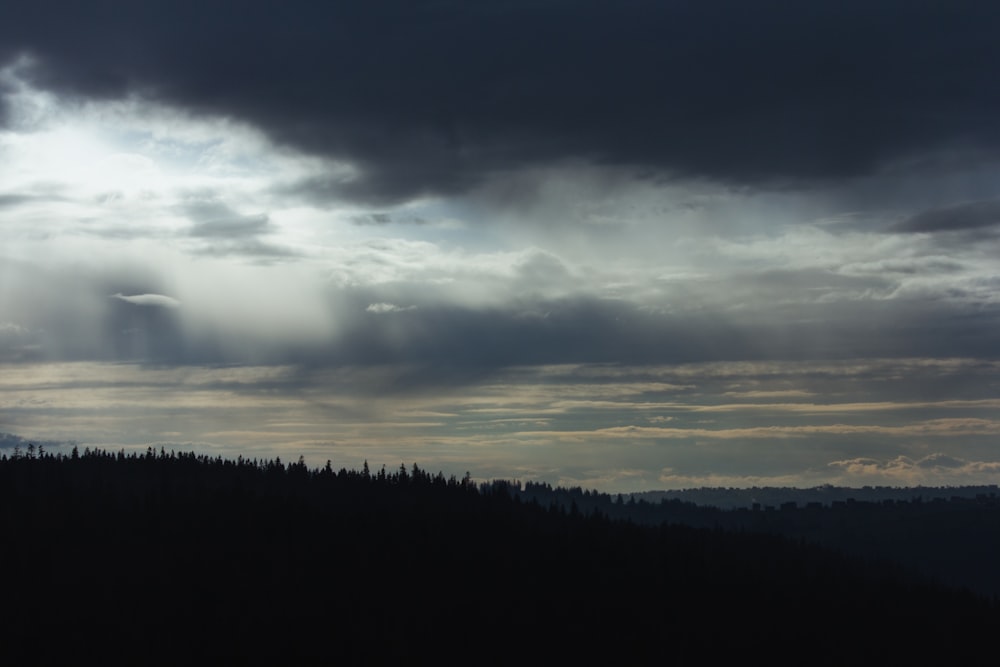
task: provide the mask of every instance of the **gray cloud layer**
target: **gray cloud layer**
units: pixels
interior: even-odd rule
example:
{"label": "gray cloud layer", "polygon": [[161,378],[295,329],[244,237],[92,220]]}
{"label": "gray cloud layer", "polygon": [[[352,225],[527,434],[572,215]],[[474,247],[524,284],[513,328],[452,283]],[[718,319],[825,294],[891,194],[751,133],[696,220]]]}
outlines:
{"label": "gray cloud layer", "polygon": [[0,22],[0,281],[0,433],[131,446],[178,441],[275,453],[284,448],[394,461],[415,458],[505,476],[519,473],[616,485],[732,483],[978,479],[995,471],[996,362],[1000,352],[1000,39],[1000,10],[993,3],[833,2],[483,0],[297,2],[156,0],[85,3],[13,0]]}
{"label": "gray cloud layer", "polygon": [[118,97],[134,92],[184,107],[246,119],[278,140],[310,152],[351,162],[356,175],[302,183],[302,193],[379,202],[401,201],[427,193],[457,193],[503,171],[572,158],[640,168],[667,175],[700,176],[736,184],[795,183],[851,177],[930,152],[971,150],[994,155],[1000,146],[1000,81],[995,75],[1000,58],[1000,8],[984,2],[915,3],[908,0],[789,3],[727,1],[691,2],[412,2],[269,3],[257,0],[213,3],[165,1],[88,3],[8,2],[0,32],[0,62],[27,52],[37,59],[30,75],[44,87],[91,97]]}
{"label": "gray cloud layer", "polygon": [[902,221],[895,226],[895,230],[909,232],[926,232],[972,230],[994,227],[1000,225],[1000,200],[981,201],[969,202],[923,211]]}

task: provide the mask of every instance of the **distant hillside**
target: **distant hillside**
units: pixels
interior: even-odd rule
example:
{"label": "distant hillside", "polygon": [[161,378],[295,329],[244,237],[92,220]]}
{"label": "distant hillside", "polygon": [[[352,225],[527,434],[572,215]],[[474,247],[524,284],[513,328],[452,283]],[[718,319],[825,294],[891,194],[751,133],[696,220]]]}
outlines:
{"label": "distant hillside", "polygon": [[[664,524],[779,535],[792,540],[819,544],[860,558],[890,561],[951,586],[966,588],[983,596],[1000,598],[1000,497],[995,486],[944,488],[871,488],[853,489],[830,487],[811,489],[694,489],[686,498],[753,498],[754,504],[728,509],[667,497],[668,492],[616,496],[579,489],[553,488],[545,483],[529,483],[513,492],[523,499],[568,508],[575,505],[583,513],[600,512],[610,517],[652,526]],[[759,502],[770,497],[772,502]]]}
{"label": "distant hillside", "polygon": [[85,662],[151,664],[218,661],[267,664],[425,661],[640,663],[680,665],[763,658],[771,664],[873,664],[990,664],[1000,611],[987,601],[922,582],[890,565],[846,558],[818,547],[773,536],[667,525],[644,527],[571,505],[568,509],[519,498],[516,485],[501,481],[482,485],[402,466],[396,471],[309,469],[301,462],[226,460],[149,450],[144,456],[95,452],[0,457],[0,559],[4,602],[0,609],[0,658],[6,664]]}
{"label": "distant hillside", "polygon": [[692,489],[651,491],[629,494],[634,498],[656,504],[664,499],[675,500],[725,509],[750,508],[755,504],[777,507],[785,503],[794,502],[800,505],[819,503],[828,506],[835,502],[851,500],[877,502],[885,500],[908,501],[916,499],[931,500],[936,498],[949,499],[953,497],[972,498],[983,495],[1000,495],[1000,489],[995,485],[948,487],[898,487],[868,486],[857,488],[825,485],[811,488],[775,487],[732,488],[708,487]]}

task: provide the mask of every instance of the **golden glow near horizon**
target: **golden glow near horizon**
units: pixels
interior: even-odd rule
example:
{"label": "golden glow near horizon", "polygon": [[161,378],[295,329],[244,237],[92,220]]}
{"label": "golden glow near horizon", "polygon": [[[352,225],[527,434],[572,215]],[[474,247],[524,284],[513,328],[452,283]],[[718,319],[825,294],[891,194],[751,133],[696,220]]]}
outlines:
{"label": "golden glow near horizon", "polygon": [[[572,366],[531,374],[524,370],[468,385],[461,392],[379,392],[385,370],[349,368],[306,376],[293,366],[159,368],[127,363],[86,363],[8,365],[0,381],[0,412],[28,438],[70,439],[105,448],[188,447],[229,455],[287,456],[302,454],[315,466],[330,458],[349,468],[367,459],[372,464],[396,466],[401,460],[455,473],[474,465],[482,476],[541,478],[555,474],[563,483],[585,483],[616,491],[669,486],[795,484],[841,483],[846,484],[990,483],[999,466],[991,461],[944,455],[959,447],[986,456],[1000,431],[995,400],[886,401],[816,404],[814,392],[801,391],[802,404],[785,402],[792,391],[757,389],[753,401],[710,403],[733,398],[725,388],[751,380],[767,388],[765,367],[731,368],[728,375],[705,363],[702,378],[686,384],[642,381],[587,384],[576,381],[580,375],[603,375],[602,367]],[[655,373],[664,379],[696,376],[697,367],[619,368],[620,373]],[[663,458],[708,460],[715,472],[681,473],[676,465],[656,467]],[[782,384],[810,369],[809,364],[782,364],[772,367],[771,383]],[[777,456],[808,461],[806,469],[781,469],[772,459]],[[846,367],[890,369],[892,360],[859,361]],[[845,394],[858,383],[858,376],[846,372],[836,381]],[[584,397],[588,391],[605,401],[565,400],[563,394]],[[881,455],[853,456],[878,441]],[[758,397],[770,391],[782,402],[762,403]],[[564,462],[571,451],[575,466]],[[918,359],[900,365],[921,366]]]}

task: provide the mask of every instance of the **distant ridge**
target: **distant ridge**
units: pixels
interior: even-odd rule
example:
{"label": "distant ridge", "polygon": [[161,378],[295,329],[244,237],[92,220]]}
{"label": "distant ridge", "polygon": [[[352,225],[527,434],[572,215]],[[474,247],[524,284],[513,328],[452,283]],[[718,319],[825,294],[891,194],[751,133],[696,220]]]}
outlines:
{"label": "distant ridge", "polygon": [[706,487],[677,490],[660,490],[632,493],[629,497],[656,504],[663,500],[675,500],[724,509],[751,508],[755,502],[765,506],[770,505],[776,507],[789,502],[795,502],[800,505],[819,502],[828,507],[834,502],[844,502],[850,500],[870,502],[881,502],[885,500],[901,501],[961,498],[975,498],[982,495],[1000,494],[1000,487],[993,485],[928,487],[930,486],[900,487],[878,486],[846,487],[823,485],[810,488],[782,487],[756,487],[746,488]]}

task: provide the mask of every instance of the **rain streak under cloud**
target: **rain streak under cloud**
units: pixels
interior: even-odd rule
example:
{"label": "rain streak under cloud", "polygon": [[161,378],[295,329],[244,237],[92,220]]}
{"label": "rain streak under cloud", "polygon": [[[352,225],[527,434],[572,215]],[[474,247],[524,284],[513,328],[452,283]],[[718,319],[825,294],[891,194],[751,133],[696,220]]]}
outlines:
{"label": "rain streak under cloud", "polygon": [[548,2],[285,4],[103,3],[100,8],[13,2],[0,29],[0,448],[29,440],[127,449],[151,446],[354,466],[411,463],[448,473],[551,481],[615,491],[702,486],[994,483],[1000,476],[1000,262],[999,11],[985,3],[813,3],[791,8],[768,3],[570,3]]}

